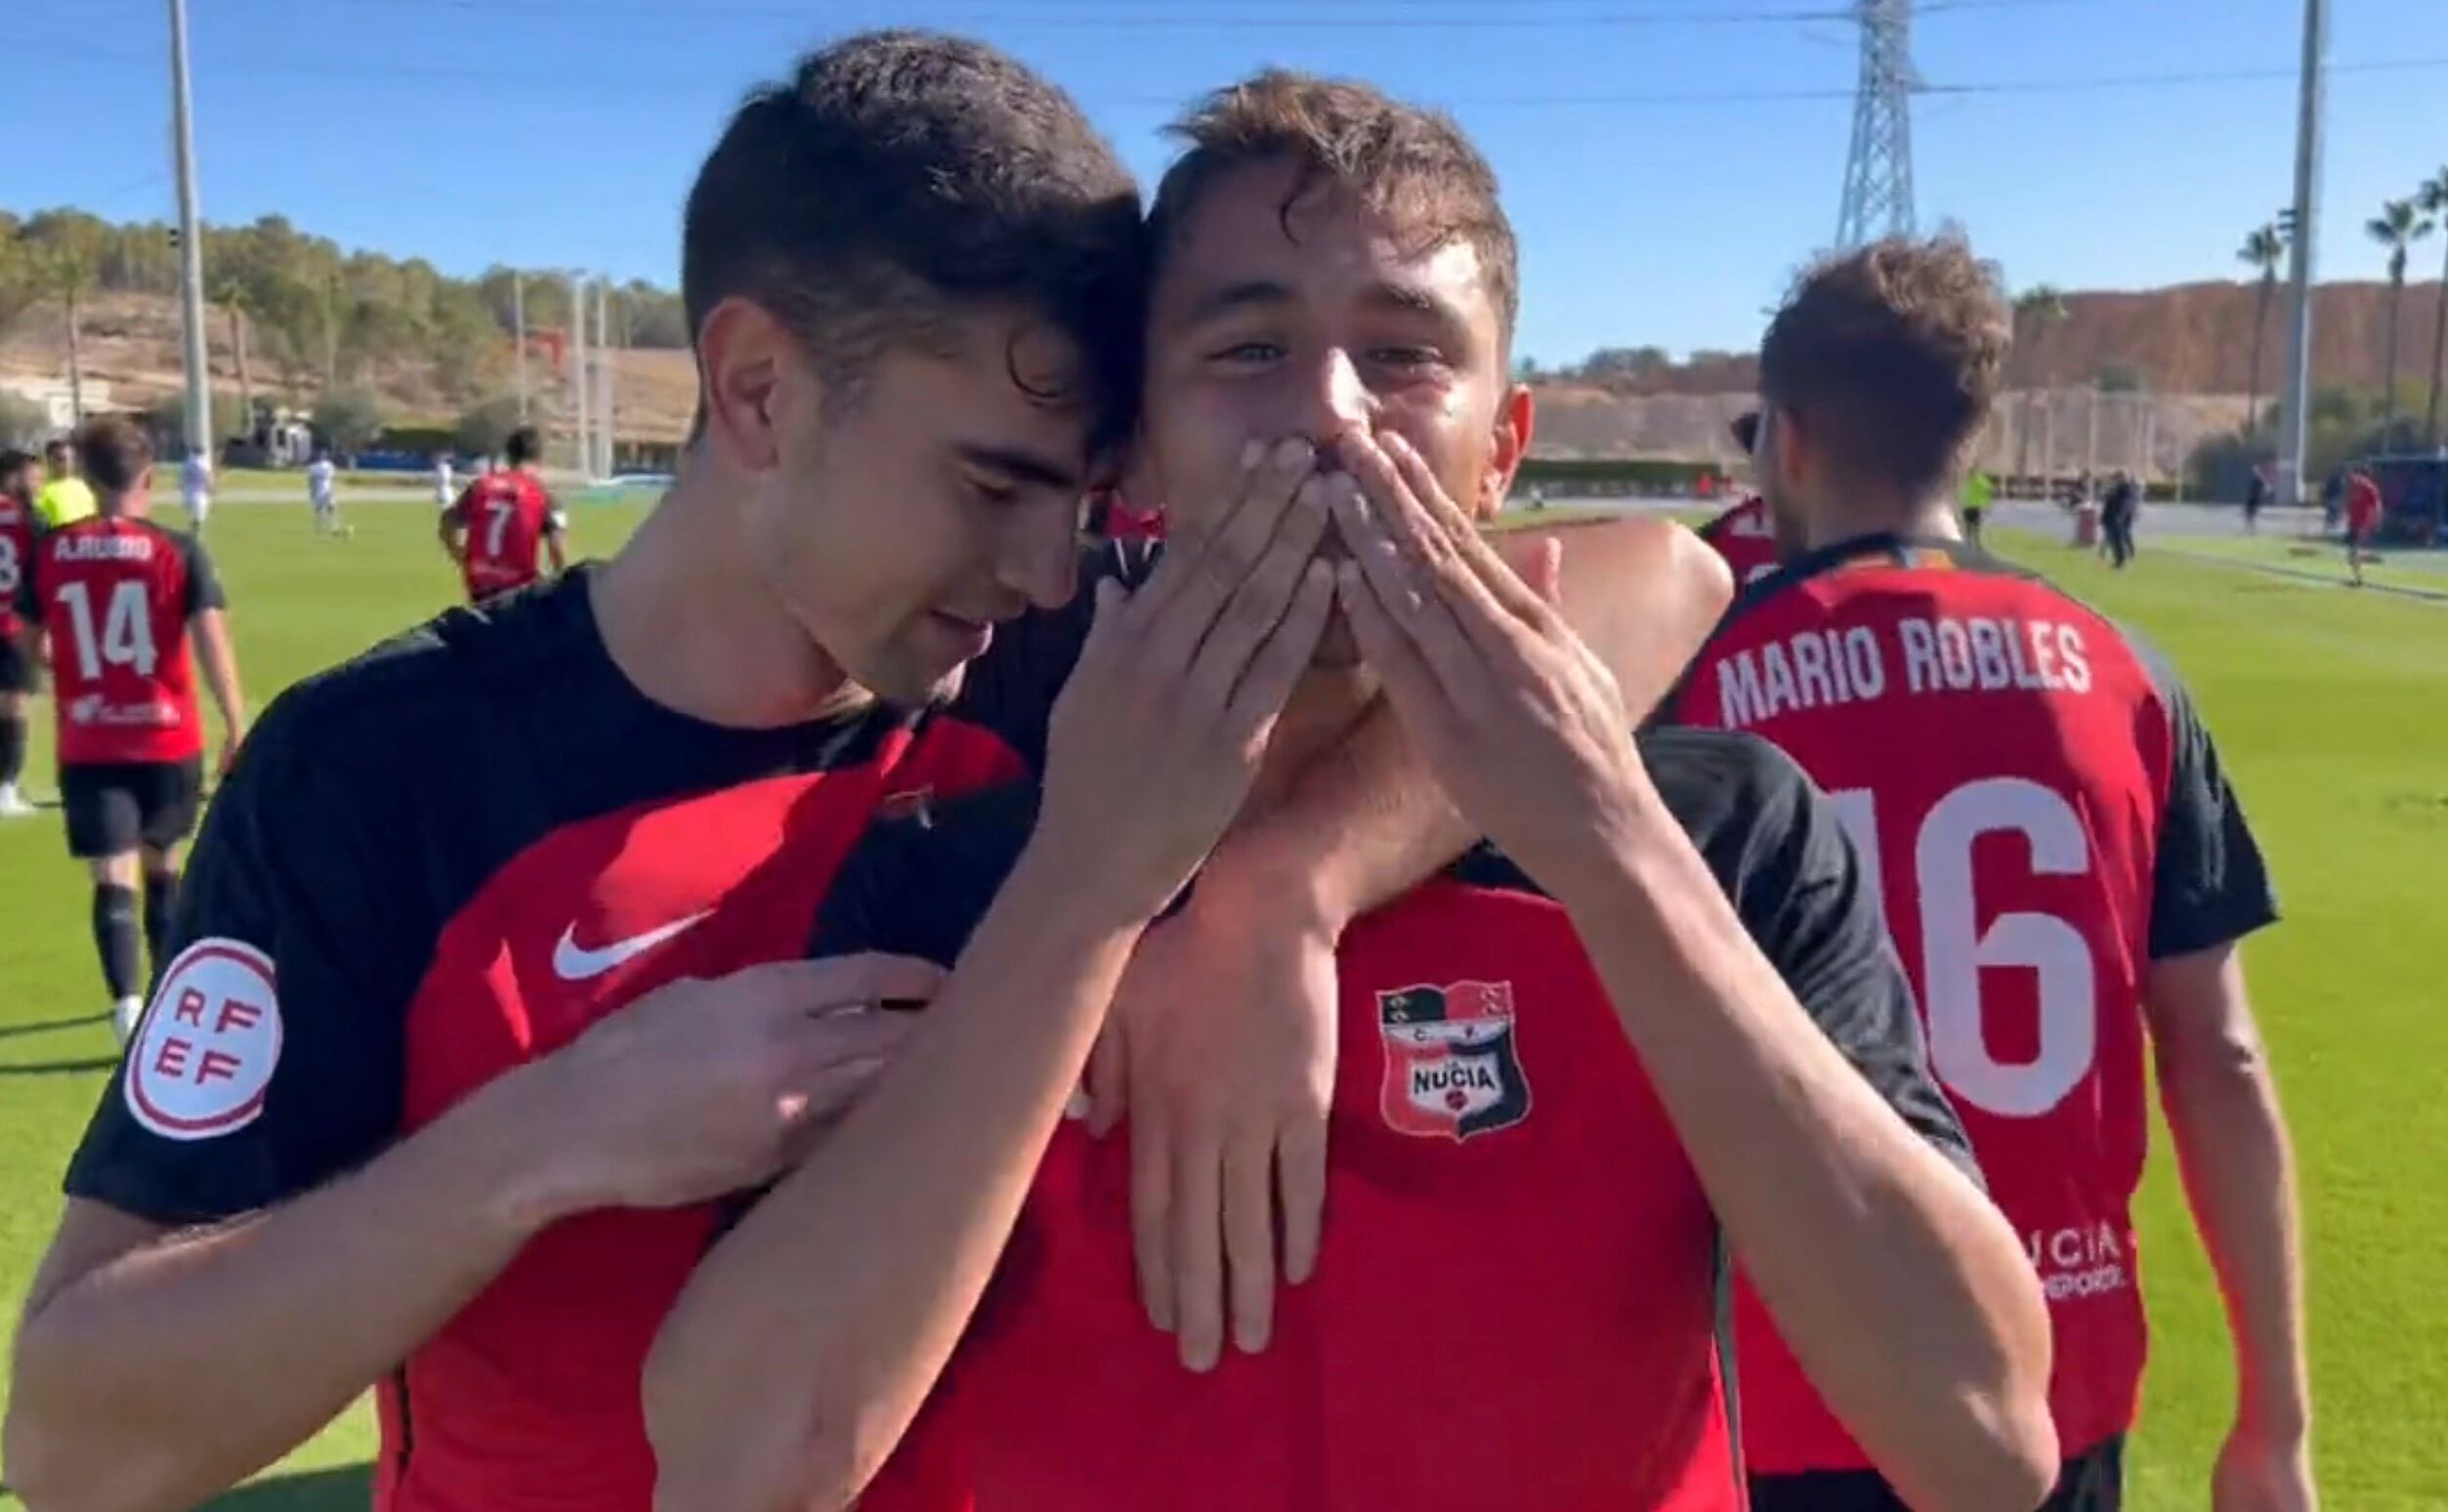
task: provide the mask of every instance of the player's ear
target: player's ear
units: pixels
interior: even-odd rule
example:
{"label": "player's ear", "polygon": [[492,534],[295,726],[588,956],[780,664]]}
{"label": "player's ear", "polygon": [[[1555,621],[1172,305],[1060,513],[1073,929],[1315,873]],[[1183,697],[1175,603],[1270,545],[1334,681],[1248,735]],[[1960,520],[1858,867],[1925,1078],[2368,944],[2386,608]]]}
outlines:
{"label": "player's ear", "polygon": [[785,377],[798,355],[793,334],[773,313],[751,299],[736,295],[717,304],[700,326],[696,343],[705,435],[734,464],[750,473],[771,470],[781,459],[779,425]]}
{"label": "player's ear", "polygon": [[1473,512],[1477,518],[1485,519],[1498,513],[1502,507],[1531,444],[1535,423],[1535,400],[1527,385],[1514,384],[1507,391],[1498,403],[1493,422],[1492,445]]}

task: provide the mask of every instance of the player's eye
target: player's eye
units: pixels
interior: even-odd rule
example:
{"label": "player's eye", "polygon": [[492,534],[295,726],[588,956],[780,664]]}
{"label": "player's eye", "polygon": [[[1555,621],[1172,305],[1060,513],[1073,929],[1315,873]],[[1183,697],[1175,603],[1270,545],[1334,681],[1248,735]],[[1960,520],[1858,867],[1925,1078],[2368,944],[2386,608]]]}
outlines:
{"label": "player's eye", "polygon": [[969,480],[971,490],[980,501],[992,507],[1004,507],[1015,503],[1019,496],[1019,488],[1006,480],[981,478],[973,475]]}
{"label": "player's eye", "polygon": [[1229,366],[1253,367],[1282,359],[1286,350],[1282,344],[1270,341],[1253,339],[1231,344],[1211,354],[1209,360]]}
{"label": "player's eye", "polygon": [[1417,372],[1444,366],[1444,356],[1438,349],[1430,346],[1398,344],[1374,347],[1369,350],[1369,358],[1373,364],[1400,372]]}

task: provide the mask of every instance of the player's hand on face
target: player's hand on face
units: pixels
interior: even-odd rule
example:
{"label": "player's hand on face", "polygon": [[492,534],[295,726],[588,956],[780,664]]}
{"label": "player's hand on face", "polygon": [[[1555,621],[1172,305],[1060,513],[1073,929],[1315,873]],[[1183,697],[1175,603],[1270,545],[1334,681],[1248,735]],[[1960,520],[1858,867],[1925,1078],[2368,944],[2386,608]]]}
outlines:
{"label": "player's hand on face", "polygon": [[1117,997],[1088,1087],[1100,1135],[1127,1111],[1134,1238],[1141,1297],[1154,1325],[1174,1333],[1184,1365],[1205,1370],[1219,1358],[1229,1318],[1234,1344],[1248,1353],[1264,1349],[1271,1336],[1277,1265],[1277,1214],[1282,1216],[1284,1279],[1304,1281],[1316,1265],[1324,1199],[1328,1118],[1336,1065],[1336,976],[1332,934],[1218,899],[1203,888],[1186,911],[1144,935]]}
{"label": "player's hand on face", "polygon": [[1339,573],[1338,593],[1364,658],[1378,674],[1389,699],[1458,809],[1531,873],[1551,888],[1608,840],[1635,823],[1654,797],[1632,739],[1632,721],[1612,674],[1564,622],[1556,609],[1562,544],[1550,541],[1526,583],[1505,567],[1402,437],[1345,437],[1340,453],[1351,480],[1332,488],[1335,525],[1354,556]]}
{"label": "player's hand on face", "polygon": [[878,1004],[931,999],[946,974],[929,962],[866,953],[827,960],[764,963],[716,979],[674,982],[605,1018],[571,1044],[528,1069],[542,1124],[535,1137],[568,1159],[555,1190],[576,1207],[666,1207],[705,1200],[766,1180],[797,1159],[816,1136],[861,1097],[915,1025],[917,1015],[881,1011]]}
{"label": "player's hand on face", "polygon": [[2255,1434],[2239,1425],[2224,1443],[2213,1470],[2212,1512],[2316,1512],[2319,1501],[2312,1477],[2307,1441],[2300,1437],[2284,1440]]}
{"label": "player's hand on face", "polygon": [[1315,558],[1328,514],[1307,443],[1287,443],[1246,459],[1242,498],[1214,528],[1170,544],[1148,583],[1128,594],[1110,581],[1098,583],[1095,625],[1052,716],[1038,843],[1049,848],[1094,903],[1133,917],[1155,913],[1185,883],[1242,806],[1280,710],[1309,663],[1332,603],[1332,573]]}

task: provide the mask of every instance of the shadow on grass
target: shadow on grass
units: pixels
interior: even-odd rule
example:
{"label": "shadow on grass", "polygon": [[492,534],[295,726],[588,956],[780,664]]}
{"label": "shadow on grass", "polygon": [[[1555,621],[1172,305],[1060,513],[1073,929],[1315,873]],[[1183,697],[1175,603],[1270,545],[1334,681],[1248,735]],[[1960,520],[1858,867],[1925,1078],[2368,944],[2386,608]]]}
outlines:
{"label": "shadow on grass", "polygon": [[371,1505],[373,1472],[370,1463],[342,1468],[266,1477],[204,1504],[200,1512],[360,1512]]}
{"label": "shadow on grass", "polygon": [[117,1056],[50,1062],[10,1064],[0,1063],[0,1078],[75,1074],[114,1071],[120,1063]]}
{"label": "shadow on grass", "polygon": [[109,1009],[81,1016],[8,1026],[0,1029],[0,1040],[106,1023],[112,1015]]}

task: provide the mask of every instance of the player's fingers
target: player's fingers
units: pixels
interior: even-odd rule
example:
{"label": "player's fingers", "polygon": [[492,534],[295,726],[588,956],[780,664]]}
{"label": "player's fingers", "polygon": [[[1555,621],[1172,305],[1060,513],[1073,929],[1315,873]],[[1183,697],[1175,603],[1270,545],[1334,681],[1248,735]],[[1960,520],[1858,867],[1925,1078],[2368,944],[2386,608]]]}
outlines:
{"label": "player's fingers", "polygon": [[1141,1301],[1153,1326],[1170,1333],[1175,1323],[1171,1252],[1173,1171],[1170,1135],[1163,1118],[1143,1116],[1132,1121],[1128,1130],[1134,1257]]}
{"label": "player's fingers", "polygon": [[1223,1142],[1219,1131],[1178,1130],[1174,1144],[1174,1182],[1170,1238],[1175,1329],[1181,1363],[1194,1372],[1211,1369],[1220,1356],[1224,1329],[1223,1237],[1221,1230]]}
{"label": "player's fingers", "polygon": [[1306,440],[1289,439],[1264,451],[1256,466],[1245,470],[1242,495],[1228,516],[1178,558],[1169,546],[1159,574],[1172,568],[1175,577],[1166,595],[1142,626],[1159,676],[1175,676],[1187,667],[1224,609],[1268,556],[1286,515],[1293,509],[1302,482],[1315,471],[1315,451]]}
{"label": "player's fingers", "polygon": [[1242,1352],[1262,1352],[1272,1336],[1275,1273],[1273,1163],[1272,1139],[1265,1130],[1232,1139],[1225,1148],[1222,1170],[1222,1217],[1225,1257],[1228,1269],[1234,1342]]}
{"label": "player's fingers", "polygon": [[1312,662],[1333,607],[1333,572],[1322,559],[1305,564],[1298,588],[1283,617],[1252,659],[1222,714],[1222,728],[1229,739],[1252,740],[1282,710]]}
{"label": "player's fingers", "polygon": [[[1327,537],[1326,483],[1314,477],[1300,486],[1300,501],[1286,518],[1257,571],[1250,574],[1203,645],[1183,693],[1189,709],[1225,714],[1260,660],[1281,660],[1284,630],[1300,635],[1300,625],[1289,619],[1310,585],[1310,570],[1317,566],[1317,548]],[[1316,643],[1314,633],[1300,651],[1303,669]],[[1312,605],[1320,629],[1325,629],[1325,605]]]}
{"label": "player's fingers", "polygon": [[1446,690],[1409,633],[1383,604],[1372,581],[1357,563],[1345,562],[1337,570],[1337,597],[1364,661],[1377,673],[1381,686],[1405,725],[1420,737],[1448,727],[1455,714]]}
{"label": "player's fingers", "polygon": [[1085,1072],[1085,1088],[1090,1105],[1089,1129],[1093,1136],[1102,1140],[1125,1116],[1127,1110],[1127,1062],[1124,1022],[1118,1013],[1109,1012],[1089,1058]]}
{"label": "player's fingers", "polygon": [[887,1003],[920,1003],[932,1000],[950,974],[942,967],[921,958],[878,952],[862,953],[808,961],[777,962],[746,968],[741,975],[756,974],[779,1002],[794,1000],[800,1009],[817,1011],[846,1006]]}
{"label": "player's fingers", "polygon": [[783,1139],[784,1164],[796,1164],[840,1118],[870,1091],[889,1062],[883,1056],[835,1063],[784,1095],[781,1105],[788,1127]]}
{"label": "player's fingers", "polygon": [[1383,511],[1364,499],[1353,485],[1336,488],[1333,499],[1336,525],[1374,596],[1376,603],[1443,687],[1447,702],[1459,709],[1469,703],[1471,690],[1484,675],[1482,654],[1455,619],[1453,608],[1427,581],[1428,570],[1391,538]]}
{"label": "player's fingers", "polygon": [[1456,563],[1456,545],[1433,525],[1391,457],[1374,436],[1362,432],[1347,433],[1338,443],[1337,456],[1366,504],[1366,512],[1377,521],[1381,532],[1397,546],[1411,563],[1428,568]]}
{"label": "player's fingers", "polygon": [[1304,1112],[1291,1118],[1280,1133],[1276,1155],[1278,1194],[1283,1224],[1284,1277],[1294,1285],[1306,1281],[1315,1271],[1322,1239],[1328,1146],[1328,1123],[1322,1113]]}
{"label": "player's fingers", "polygon": [[1420,519],[1451,544],[1457,559],[1496,603],[1533,625],[1541,625],[1541,604],[1484,537],[1477,525],[1447,493],[1416,449],[1400,433],[1388,432],[1380,439],[1379,445],[1405,483],[1410,498],[1419,506]]}

